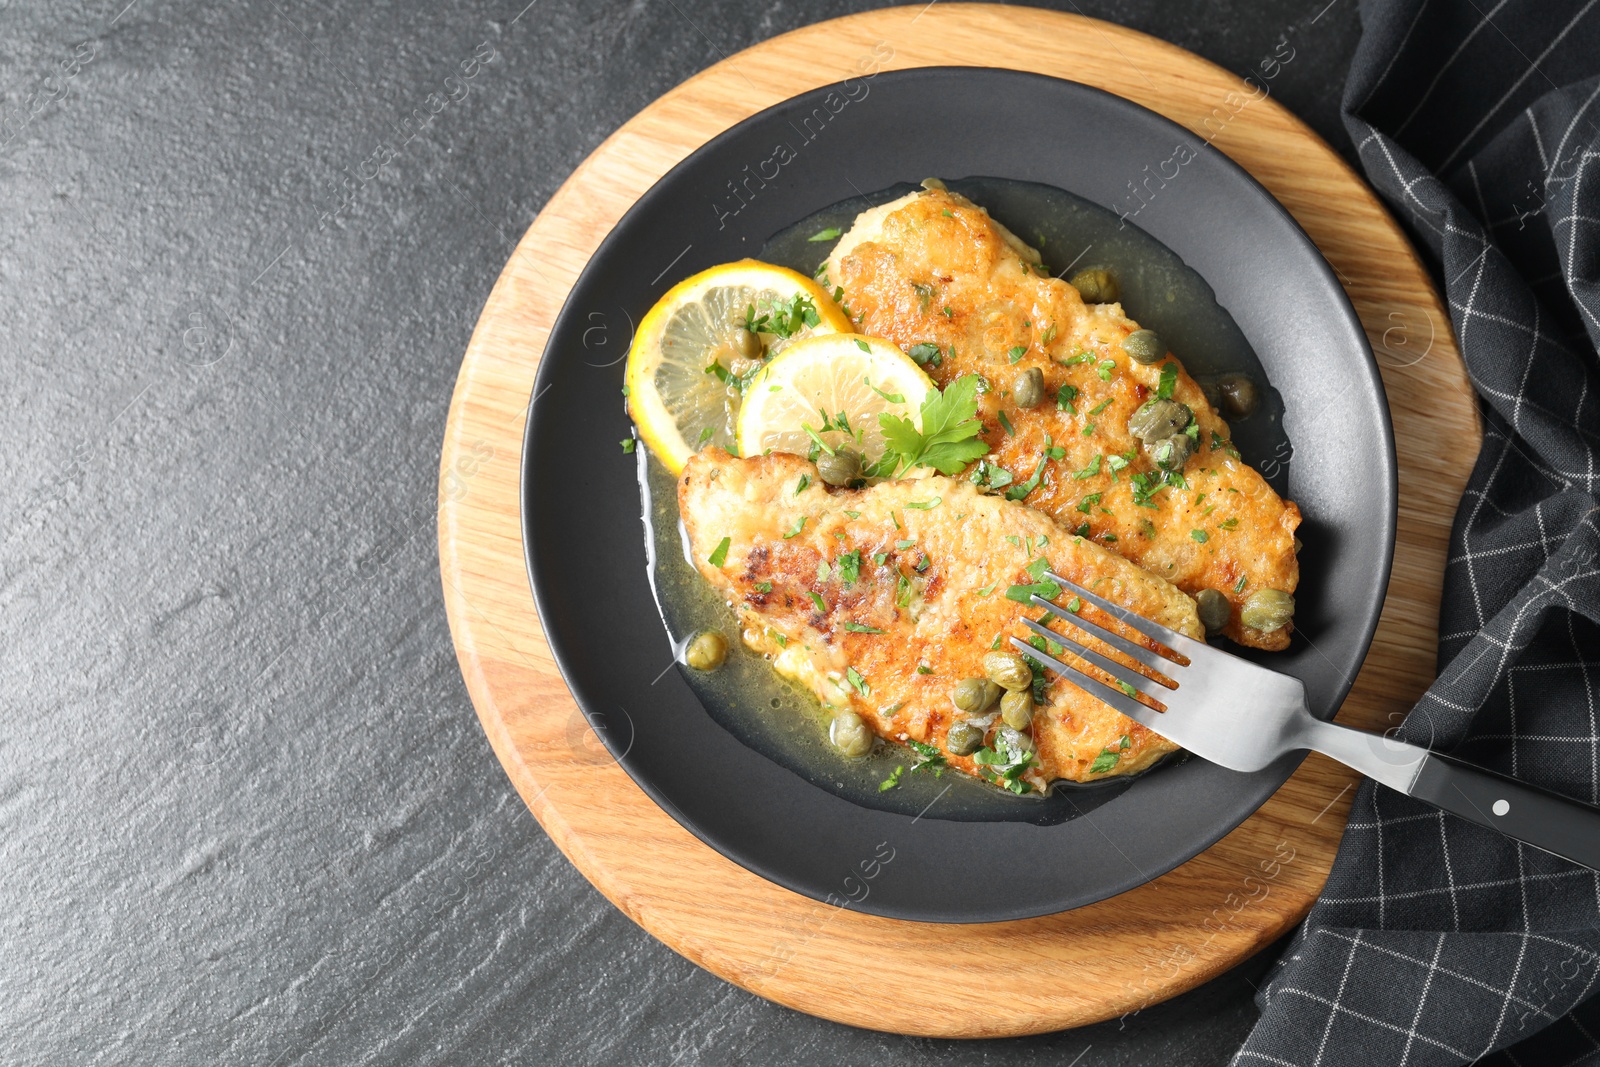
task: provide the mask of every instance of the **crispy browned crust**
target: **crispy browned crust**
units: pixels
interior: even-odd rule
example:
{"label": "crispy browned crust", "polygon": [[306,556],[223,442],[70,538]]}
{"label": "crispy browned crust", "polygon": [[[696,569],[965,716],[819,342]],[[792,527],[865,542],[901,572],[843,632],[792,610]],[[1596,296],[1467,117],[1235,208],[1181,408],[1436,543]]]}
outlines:
{"label": "crispy browned crust", "polygon": [[[993,222],[984,210],[951,193],[930,190],[885,213],[864,213],[828,263],[829,283],[843,287],[845,305],[862,332],[888,339],[905,348],[927,341],[941,346],[942,361],[928,371],[941,386],[966,373],[981,374],[994,388],[981,398],[990,461],[1011,471],[1019,483],[1031,476],[1047,446],[1065,450],[1061,459],[1046,461],[1044,482],[1025,499],[1072,530],[1087,526],[1087,536],[1194,595],[1209,587],[1222,592],[1234,609],[1226,635],[1242,644],[1271,650],[1287,647],[1292,625],[1267,633],[1239,623],[1239,608],[1252,592],[1270,587],[1293,593],[1299,580],[1293,537],[1301,515],[1228,445],[1229,429],[1193,380],[1180,369],[1172,398],[1194,409],[1202,445],[1183,471],[1190,489],[1166,488],[1155,496],[1156,508],[1135,506],[1130,474],[1154,469],[1127,428],[1128,416],[1151,396],[1159,381],[1160,366],[1139,366],[1121,350],[1121,340],[1139,327],[1115,305],[1085,305],[1072,285],[1031,268],[1038,256]],[[1009,382],[1030,366],[1042,369],[1049,398],[1066,384],[1078,390],[1069,412],[1049,400],[1030,410],[1010,403]],[[1132,451],[1132,465],[1114,474],[1106,458]],[[1060,361],[1090,352],[1091,361],[1064,367]],[[1102,456],[1098,473],[1077,477],[1098,455]],[[1014,432],[1002,428],[1003,411]]]}
{"label": "crispy browned crust", "polygon": [[[1023,568],[1042,555],[1057,573],[1189,636],[1203,636],[1192,601],[1178,589],[1086,539],[1075,537],[1038,511],[977,490],[967,482],[940,477],[886,482],[860,490],[831,489],[822,484],[811,462],[785,453],[739,460],[713,447],[691,458],[679,482],[679,502],[696,566],[739,614],[744,641],[831,708],[852,708],[885,739],[930,743],[940,747],[956,714],[948,696],[956,680],[984,674],[980,663],[999,635],[1029,635],[1019,618],[1043,614],[1005,596],[1008,587],[1033,581]],[[1041,762],[1029,780],[1038,788],[1059,777],[1078,781],[1108,777],[1088,768],[1107,747],[1121,753],[1112,774],[1138,771],[1176,747],[1069,684],[1052,678],[1034,724]],[[859,551],[859,578],[844,582],[838,563],[842,555]],[[971,775],[978,771],[970,758],[949,756],[949,764]],[[1085,605],[1083,614],[1141,639]],[[709,559],[725,536],[730,544],[719,567]],[[852,666],[866,684],[865,694],[847,681]],[[845,623],[877,629],[883,633],[850,632]]]}

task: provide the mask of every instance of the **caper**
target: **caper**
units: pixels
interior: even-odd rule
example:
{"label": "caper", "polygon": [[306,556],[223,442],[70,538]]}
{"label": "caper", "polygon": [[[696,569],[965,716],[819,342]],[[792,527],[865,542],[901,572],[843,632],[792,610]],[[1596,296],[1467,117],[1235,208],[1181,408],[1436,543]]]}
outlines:
{"label": "caper", "polygon": [[1196,447],[1194,440],[1184,433],[1177,433],[1165,438],[1147,442],[1146,446],[1153,460],[1162,470],[1173,471],[1182,469],[1194,452]]}
{"label": "caper", "polygon": [[1000,711],[1001,718],[1005,725],[1017,730],[1025,730],[1032,726],[1034,704],[1030,688],[1007,693],[1001,698]]}
{"label": "caper", "polygon": [[1219,397],[1218,410],[1227,419],[1241,419],[1250,416],[1258,408],[1260,400],[1260,390],[1252,379],[1243,375],[1233,374],[1222,377],[1217,383]]}
{"label": "caper", "polygon": [[1078,272],[1070,280],[1070,284],[1078,290],[1084,302],[1093,304],[1112,303],[1118,301],[1120,294],[1119,285],[1115,276],[1105,268],[1091,267]]}
{"label": "caper", "polygon": [[696,634],[687,647],[685,653],[685,663],[693,669],[708,671],[717,669],[725,662],[728,649],[727,639],[721,632],[714,630],[707,630]]}
{"label": "caper", "polygon": [[728,347],[734,351],[737,355],[745,359],[756,359],[761,355],[763,346],[759,336],[753,331],[744,327],[740,327],[733,330],[727,339]]}
{"label": "caper", "polygon": [[1185,406],[1169,399],[1153,398],[1140,407],[1129,417],[1128,428],[1132,435],[1144,441],[1153,441],[1168,437],[1184,429],[1190,420],[1190,413]]}
{"label": "caper", "polygon": [[1240,615],[1243,625],[1259,631],[1273,631],[1291,622],[1295,608],[1294,597],[1285,591],[1270,588],[1256,591],[1249,596],[1242,607]]}
{"label": "caper", "polygon": [[858,758],[870,752],[873,746],[874,735],[857,713],[846,710],[836,713],[829,726],[829,737],[832,744],[844,755],[851,758]]}
{"label": "caper", "polygon": [[953,755],[962,756],[970,755],[983,745],[984,730],[970,722],[958,721],[948,729],[945,748]]}
{"label": "caper", "polygon": [[990,651],[984,655],[983,664],[986,675],[991,681],[1007,690],[1016,691],[1031,688],[1032,682],[1032,671],[1020,657],[1012,653],[1000,651]]}
{"label": "caper", "polygon": [[1140,329],[1123,338],[1122,349],[1139,364],[1150,365],[1162,360],[1166,354],[1165,347],[1158,334],[1149,329]]}
{"label": "caper", "polygon": [[988,708],[1000,695],[1000,686],[986,678],[974,677],[960,680],[952,690],[952,700],[957,709],[967,714],[979,714]]}
{"label": "caper", "polygon": [[1044,383],[1042,370],[1037,367],[1031,367],[1019,373],[1014,379],[1011,386],[1012,400],[1021,408],[1032,408],[1041,402],[1044,396]]}
{"label": "caper", "polygon": [[1231,617],[1231,607],[1226,597],[1213,587],[1201,590],[1196,596],[1197,610],[1200,621],[1208,633],[1216,633],[1225,628]]}
{"label": "caper", "polygon": [[835,450],[832,454],[824,453],[818,457],[816,464],[821,481],[834,486],[845,486],[860,478],[862,458],[860,453],[845,446]]}
{"label": "caper", "polygon": [[921,187],[926,190],[935,191],[943,191],[947,189],[946,183],[942,180],[934,177],[924,178],[921,183]]}

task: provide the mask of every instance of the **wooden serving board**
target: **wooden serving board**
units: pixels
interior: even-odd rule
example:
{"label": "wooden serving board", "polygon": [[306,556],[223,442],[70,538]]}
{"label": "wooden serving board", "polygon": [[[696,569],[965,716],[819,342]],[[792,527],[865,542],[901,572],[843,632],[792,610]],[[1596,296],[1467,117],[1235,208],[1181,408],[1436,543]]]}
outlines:
{"label": "wooden serving board", "polygon": [[819,85],[881,69],[953,64],[1012,67],[1092,84],[1140,103],[1209,138],[1273,192],[1317,243],[1344,283],[1379,358],[1392,409],[1400,466],[1399,533],[1388,597],[1373,647],[1339,719],[1373,729],[1396,723],[1434,677],[1437,614],[1450,524],[1473,458],[1458,442],[1480,438],[1476,406],[1443,309],[1410,245],[1371,191],[1327,145],[1259,88],[1171,44],[1107,23],[1028,8],[942,3],[876,11],[803,28],[729,57],[658,99],[606,140],[575,172],[528,229],[487,301],[459,374],[443,444],[438,532],[445,601],[461,668],[484,729],[512,781],[551,838],[597,888],[646,930],[694,962],[759,996],[838,1022],[917,1035],[971,1037],[1033,1033],[1097,1022],[1161,1001],[1213,977],[1279,937],[1303,917],[1323,884],[1346,820],[1356,775],[1313,756],[1259,812],[1206,852],[1155,881],[1095,905],[1032,920],[957,927],[884,919],[811,901],[746,872],[690,835],[646,796],[606,754],[563,683],[546,644],[528,587],[519,524],[519,458],[532,382],[551,324],[590,254],[628,207],[667,170],[708,139],[762,108]]}

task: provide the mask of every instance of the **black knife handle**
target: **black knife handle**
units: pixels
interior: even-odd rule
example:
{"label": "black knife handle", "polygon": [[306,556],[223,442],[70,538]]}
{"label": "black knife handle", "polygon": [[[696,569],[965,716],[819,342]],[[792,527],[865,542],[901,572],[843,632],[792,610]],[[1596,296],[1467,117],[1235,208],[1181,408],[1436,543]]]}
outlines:
{"label": "black knife handle", "polygon": [[1409,794],[1472,822],[1589,868],[1600,870],[1600,808],[1431,752],[1421,765]]}

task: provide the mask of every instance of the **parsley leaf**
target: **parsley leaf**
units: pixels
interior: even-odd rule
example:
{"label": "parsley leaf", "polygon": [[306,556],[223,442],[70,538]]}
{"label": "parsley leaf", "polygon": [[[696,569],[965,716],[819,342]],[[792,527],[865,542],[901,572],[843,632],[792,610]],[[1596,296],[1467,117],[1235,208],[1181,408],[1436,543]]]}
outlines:
{"label": "parsley leaf", "polygon": [[813,591],[808,591],[807,595],[812,601],[819,612],[827,612],[827,606],[820,594]]}
{"label": "parsley leaf", "polygon": [[623,453],[628,454],[632,454],[635,450],[635,441],[631,438],[623,439],[619,442]]}
{"label": "parsley leaf", "polygon": [[724,536],[708,558],[708,563],[716,567],[723,567],[731,544],[731,537]]}
{"label": "parsley leaf", "polygon": [[783,534],[783,539],[790,539],[800,534],[808,517],[803,515],[798,517],[792,528]]}
{"label": "parsley leaf", "polygon": [[942,391],[931,391],[921,405],[921,432],[910,419],[886,413],[878,414],[880,428],[890,451],[897,455],[900,466],[928,466],[945,475],[957,475],[969,462],[987,454],[989,446],[977,438],[983,426],[977,418],[977,378],[973,375],[965,375],[952,382]]}
{"label": "parsley leaf", "polygon": [[841,235],[841,230],[836,227],[828,227],[814,234],[808,238],[808,242],[820,242],[832,240]]}
{"label": "parsley leaf", "polygon": [[1084,480],[1099,474],[1103,458],[1102,454],[1097,453],[1086,467],[1072,475],[1073,479],[1078,480]]}
{"label": "parsley leaf", "polygon": [[1008,356],[1009,362],[1014,365],[1024,356],[1027,350],[1027,346],[1018,345],[1009,349]]}
{"label": "parsley leaf", "polygon": [[1191,538],[1198,543],[1206,543],[1208,540],[1208,535],[1206,531],[1201,529],[1192,529],[1190,533]]}
{"label": "parsley leaf", "polygon": [[878,787],[880,792],[885,792],[898,786],[905,769],[904,765],[898,765],[890,776],[881,782]]}
{"label": "parsley leaf", "polygon": [[860,579],[861,551],[857,549],[841,555],[835,561],[836,572],[842,582],[848,585],[856,582]]}
{"label": "parsley leaf", "polygon": [[882,634],[886,632],[881,629],[853,622],[854,621],[848,621],[843,624],[843,629],[849,632],[872,634]]}
{"label": "parsley leaf", "polygon": [[1162,399],[1170,399],[1176,382],[1177,372],[1177,364],[1170,362],[1163,364],[1157,390],[1157,398]]}
{"label": "parsley leaf", "polygon": [[846,678],[850,685],[862,696],[870,695],[870,686],[854,666],[847,667]]}
{"label": "parsley leaf", "polygon": [[936,777],[942,776],[942,772],[947,763],[945,756],[934,746],[913,740],[909,742],[909,746],[918,754],[918,759],[912,768],[912,773],[930,772]]}

